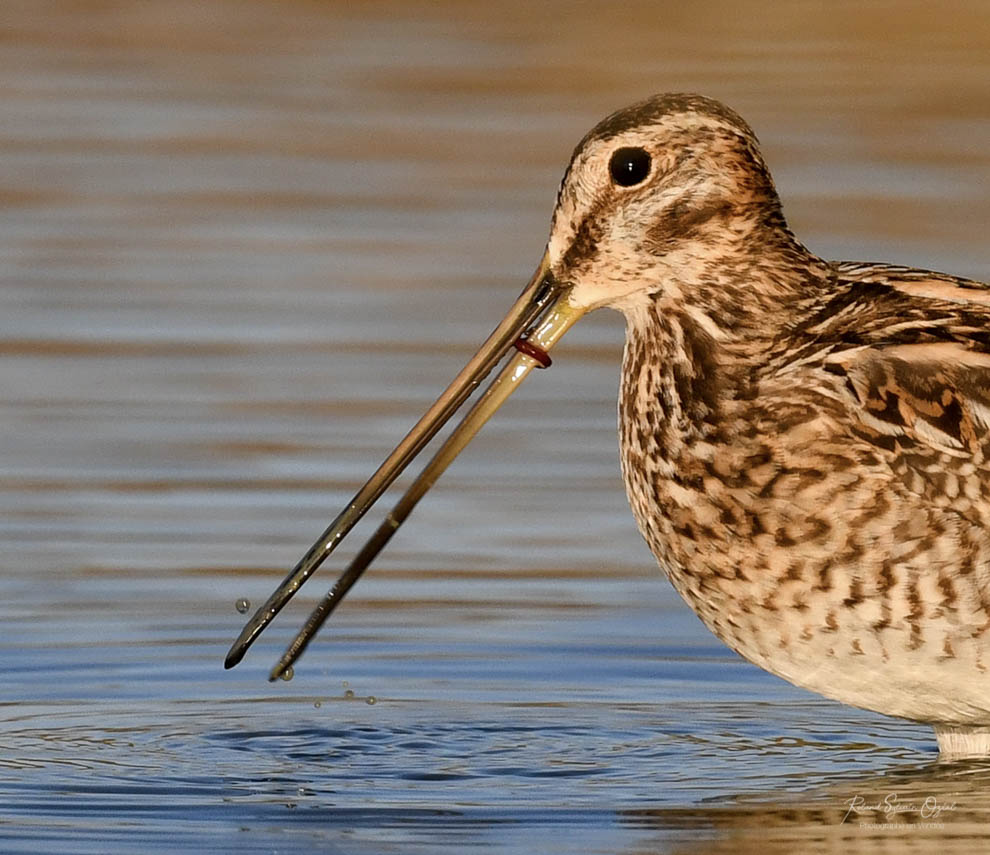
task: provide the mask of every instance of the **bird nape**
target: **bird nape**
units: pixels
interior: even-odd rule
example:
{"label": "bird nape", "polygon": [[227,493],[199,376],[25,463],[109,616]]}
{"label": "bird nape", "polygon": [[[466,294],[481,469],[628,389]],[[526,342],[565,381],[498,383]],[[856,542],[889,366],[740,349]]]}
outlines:
{"label": "bird nape", "polygon": [[716,636],[743,657],[791,682],[848,704],[933,725],[943,756],[990,755],[990,499],[990,286],[944,274],[883,264],[823,261],[803,246],[788,228],[773,181],[750,127],[728,107],[699,95],[658,95],[611,115],[592,129],[576,147],[561,184],[545,254],[530,282],[479,351],[248,623],[227,656],[230,668],[354,525],[507,353],[515,352],[325,597],[271,673],[284,676],[319,628],[441,473],[532,369],[549,365],[549,350],[582,314],[602,306],[619,310],[627,322],[619,408],[621,464],[628,497],[641,532],[673,586]]}

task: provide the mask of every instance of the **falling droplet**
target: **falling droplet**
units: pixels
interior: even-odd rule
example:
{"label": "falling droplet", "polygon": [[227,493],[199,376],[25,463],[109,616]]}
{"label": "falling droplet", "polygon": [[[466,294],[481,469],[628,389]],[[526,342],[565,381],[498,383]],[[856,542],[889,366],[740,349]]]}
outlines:
{"label": "falling droplet", "polygon": [[294,675],[294,670],[290,665],[281,675],[281,679],[287,682],[291,680]]}
{"label": "falling droplet", "polygon": [[376,704],[377,700],[376,700],[375,696],[368,696],[366,699],[366,703],[370,705],[372,705]]}
{"label": "falling droplet", "polygon": [[242,614],[246,613],[250,608],[250,601],[245,598],[239,598],[235,603],[235,607],[238,612]]}
{"label": "falling droplet", "polygon": [[342,687],[347,688],[349,685],[349,681],[344,680],[343,682],[342,680]]}
{"label": "falling droplet", "polygon": [[315,701],[314,704],[314,708],[320,709],[322,705],[321,701]]}

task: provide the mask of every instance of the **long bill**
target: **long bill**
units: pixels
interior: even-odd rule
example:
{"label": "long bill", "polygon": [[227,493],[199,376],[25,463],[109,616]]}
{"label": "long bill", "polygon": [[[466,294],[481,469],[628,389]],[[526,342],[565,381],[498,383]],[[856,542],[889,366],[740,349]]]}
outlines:
{"label": "long bill", "polygon": [[244,627],[225,658],[225,667],[231,668],[241,660],[250,646],[279,612],[395,479],[445,424],[532,323],[544,313],[551,304],[560,302],[561,287],[553,278],[546,253],[535,273],[507,314],[460,373],[392,452]]}
{"label": "long bill", "polygon": [[546,367],[549,363],[547,353],[576,321],[583,315],[583,310],[573,307],[569,301],[569,289],[565,289],[525,338],[525,342],[443,443],[420,474],[409,487],[312,613],[271,672],[269,679],[273,681],[286,675],[328,618],[424,496],[450,464],[535,367]]}

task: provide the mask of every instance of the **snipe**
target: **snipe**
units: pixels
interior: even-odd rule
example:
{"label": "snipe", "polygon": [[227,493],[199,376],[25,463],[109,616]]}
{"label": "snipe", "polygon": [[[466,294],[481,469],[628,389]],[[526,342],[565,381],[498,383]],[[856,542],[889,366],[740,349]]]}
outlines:
{"label": "snipe", "polygon": [[577,146],[562,182],[544,258],[532,280],[489,340],[245,628],[226,659],[230,667],[352,526],[514,344],[517,352],[327,596],[272,673],[282,675],[437,476],[532,368],[549,363],[548,350],[583,313],[606,305],[623,313],[628,324],[619,404],[622,471],[638,526],[674,587],[717,636],[747,659],[800,686],[853,705],[934,725],[943,754],[990,754],[990,463],[990,286],[952,276],[891,265],[822,261],[791,234],[753,132],[739,116],[716,101],[693,95],[661,95],[620,111],[598,124]]}

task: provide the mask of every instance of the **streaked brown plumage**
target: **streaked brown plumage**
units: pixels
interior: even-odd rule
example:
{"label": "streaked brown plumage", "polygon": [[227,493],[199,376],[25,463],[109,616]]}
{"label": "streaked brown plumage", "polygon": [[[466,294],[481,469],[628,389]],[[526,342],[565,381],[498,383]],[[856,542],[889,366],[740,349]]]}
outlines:
{"label": "streaked brown plumage", "polygon": [[[564,184],[553,231],[577,235],[553,275],[626,315],[627,337],[620,396],[621,457],[627,492],[640,529],[674,586],[715,634],[749,660],[797,684],[855,705],[936,725],[944,752],[968,753],[985,738],[952,730],[990,725],[990,499],[990,462],[990,289],[980,283],[924,271],[878,264],[825,263],[799,244],[788,229],[750,128],[719,104],[697,97],[663,96],[623,111],[595,128],[579,147]],[[669,167],[637,188],[642,198],[626,202],[609,187],[582,194],[572,188],[595,155],[588,148],[641,145]],[[626,219],[617,210],[625,203],[638,209]]]}
{"label": "streaked brown plumage", "polygon": [[[788,229],[773,182],[750,127],[726,106],[696,95],[660,95],[609,116],[579,142],[561,184],[544,262],[508,317],[519,328],[544,311],[530,338],[548,350],[581,313],[604,306],[623,312],[628,325],[619,404],[621,459],[627,493],[640,530],[676,589],[716,635],[747,659],[800,686],[863,708],[934,724],[944,754],[990,754],[990,462],[990,286],[952,276],[890,265],[824,262],[805,248]],[[227,661],[233,663],[407,461],[389,459],[242,633]],[[426,484],[386,526],[346,585],[332,592],[274,673],[287,667],[443,468],[497,404],[459,430],[464,442],[420,480]],[[475,358],[496,359],[512,339],[494,335]],[[418,443],[441,417],[428,416],[403,443]],[[536,360],[518,355],[506,370],[524,376]],[[546,320],[549,290],[563,319]],[[445,394],[460,394],[467,380],[457,380]]]}

